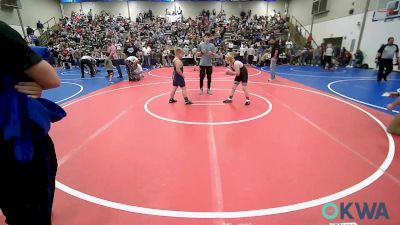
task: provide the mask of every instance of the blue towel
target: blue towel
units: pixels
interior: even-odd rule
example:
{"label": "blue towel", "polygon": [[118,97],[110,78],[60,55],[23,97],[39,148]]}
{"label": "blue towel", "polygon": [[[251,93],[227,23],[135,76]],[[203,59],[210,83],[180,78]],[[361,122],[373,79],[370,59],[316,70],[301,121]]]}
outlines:
{"label": "blue towel", "polygon": [[49,61],[51,56],[50,50],[46,47],[38,46],[31,46],[30,48],[43,59],[47,61]]}
{"label": "blue towel", "polygon": [[21,162],[28,162],[33,159],[34,151],[34,143],[41,140],[46,136],[47,136],[52,122],[57,122],[66,116],[66,112],[58,105],[46,99],[33,99],[15,90],[14,86],[18,83],[14,77],[9,75],[1,75],[0,77],[2,86],[0,89],[0,128],[3,132],[3,139],[6,141],[13,141],[14,146],[14,154],[17,160]]}

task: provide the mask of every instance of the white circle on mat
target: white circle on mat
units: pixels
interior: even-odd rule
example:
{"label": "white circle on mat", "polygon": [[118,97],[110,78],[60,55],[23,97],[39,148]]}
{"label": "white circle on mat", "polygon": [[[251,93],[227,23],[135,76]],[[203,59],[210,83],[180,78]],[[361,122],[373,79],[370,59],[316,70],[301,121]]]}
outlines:
{"label": "white circle on mat", "polygon": [[[148,105],[154,100],[162,96],[164,96],[169,94],[171,93],[165,93],[158,95],[151,98],[145,103],[144,108],[147,113],[154,117],[165,121],[184,124],[197,125],[226,125],[247,122],[258,119],[265,116],[272,111],[272,103],[267,99],[266,98],[256,94],[250,93],[249,94],[253,96],[255,96],[261,99],[266,102],[269,106],[267,110],[260,114],[256,116],[250,118],[239,120],[220,122],[202,122],[186,121],[174,119],[167,118],[156,114],[149,109]],[[230,89],[212,89],[215,91],[230,91]],[[199,91],[196,89],[190,89],[187,91]],[[239,91],[237,92],[241,92],[243,91]]]}
{"label": "white circle on mat", "polygon": [[[264,216],[286,213],[310,208],[314,207],[338,200],[362,190],[376,181],[382,176],[392,163],[395,153],[395,143],[392,135],[386,132],[386,127],[382,122],[370,113],[362,108],[351,103],[336,97],[320,92],[292,86],[269,83],[257,82],[249,82],[249,83],[266,85],[293,89],[316,94],[344,103],[366,114],[380,126],[386,134],[389,146],[387,155],[384,161],[374,173],[365,179],[350,187],[333,194],[308,201],[270,208],[254,210],[223,212],[209,212],[187,211],[183,211],[159,209],[149,208],[125,204],[115,202],[90,195],[72,188],[60,182],[56,181],[56,186],[59,190],[78,198],[95,204],[110,208],[128,212],[156,216],[183,218],[207,219],[224,218],[246,218]],[[101,95],[117,91],[126,89],[159,84],[166,84],[171,82],[157,82],[119,88],[98,93],[84,97],[72,102],[66,104],[62,107],[65,108],[75,103]],[[228,81],[219,81],[223,83]]]}
{"label": "white circle on mat", "polygon": [[[165,76],[154,74],[154,70],[148,72],[148,75],[155,77],[164,78],[172,79],[172,72],[170,76]],[[225,77],[212,77],[213,81],[216,80],[220,80],[229,79],[233,76],[227,76]],[[261,71],[259,70],[257,70],[256,73],[247,75],[250,77],[256,76],[261,74]],[[212,73],[214,74],[212,75],[220,74],[222,75],[226,73],[222,71],[217,71]],[[199,78],[191,77],[189,77],[184,80],[199,80]],[[188,74],[198,74],[198,76],[200,72],[198,70],[197,72],[191,71],[192,72],[188,72]]]}

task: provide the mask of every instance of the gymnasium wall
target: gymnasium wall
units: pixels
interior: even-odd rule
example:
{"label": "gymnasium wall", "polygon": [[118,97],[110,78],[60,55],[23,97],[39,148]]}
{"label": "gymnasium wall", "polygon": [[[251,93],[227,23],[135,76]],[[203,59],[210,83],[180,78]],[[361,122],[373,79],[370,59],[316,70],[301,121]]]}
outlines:
{"label": "gymnasium wall", "polygon": [[[350,16],[349,11],[350,9],[354,9],[353,15],[364,13],[365,7],[368,0],[328,0],[327,8],[330,12],[319,15],[316,15],[314,19],[314,23],[318,23],[322,22],[336,19],[341,18],[346,16]],[[313,0],[289,0],[289,14],[295,16],[304,26],[312,24],[312,8]],[[376,5],[378,0],[371,0],[370,6],[370,10],[374,9]]]}
{"label": "gymnasium wall", "polygon": [[[365,63],[368,63],[370,67],[373,67],[376,53],[381,44],[387,43],[387,38],[391,36],[395,37],[395,43],[400,44],[400,35],[399,30],[400,24],[400,20],[389,22],[377,21],[379,22],[372,22],[373,11],[369,11],[367,15],[366,23],[361,43],[360,49],[364,52],[365,58]],[[314,24],[313,33],[314,38],[318,44],[322,43],[324,38],[337,37],[343,37],[343,41],[342,46],[350,50],[351,39],[355,39],[358,40],[361,30],[361,26],[357,25],[357,22],[362,22],[363,14],[357,14],[359,15],[350,16],[320,23]],[[306,26],[306,29],[310,30],[311,26]]]}
{"label": "gymnasium wall", "polygon": [[[266,14],[268,3],[268,11],[272,12],[274,9],[283,13],[285,6],[285,0],[279,0],[275,2],[258,1],[246,2],[231,2],[209,1],[205,2],[193,1],[160,2],[146,1],[133,1],[129,2],[130,15],[133,19],[140,13],[151,9],[155,15],[165,15],[165,11],[166,7],[170,11],[181,8],[185,17],[196,16],[202,9],[211,11],[215,8],[218,13],[221,9],[221,3],[223,8],[228,16],[232,15],[239,15],[242,10],[246,11],[251,10],[253,14],[264,15]],[[96,15],[103,11],[118,15],[120,13],[124,16],[128,16],[127,2],[98,2],[94,3],[86,2],[81,4],[83,11],[87,12],[91,9]],[[81,7],[79,3],[64,3],[63,6],[66,17],[70,15],[72,11],[78,12]]]}
{"label": "gymnasium wall", "polygon": [[[55,17],[57,21],[61,16],[61,12],[60,5],[58,0],[21,0],[22,9],[20,10],[23,23],[25,27],[30,26],[35,29],[37,21],[39,20],[42,22],[44,22],[52,17]],[[18,15],[16,10],[8,10],[0,8],[0,19],[10,25],[19,32],[22,33],[19,20]]]}
{"label": "gymnasium wall", "polygon": [[[328,0],[330,5],[327,7],[331,11],[323,17],[315,19],[312,32],[315,40],[318,44],[322,43],[324,38],[343,37],[342,47],[346,47],[346,49],[350,50],[352,40],[355,39],[355,45],[353,53],[357,50],[356,48],[358,43],[361,30],[361,26],[364,14],[366,0]],[[400,20],[384,22],[383,21],[373,22],[372,23],[373,9],[374,11],[378,0],[371,0],[368,15],[367,13],[366,23],[361,43],[360,49],[364,52],[365,58],[365,62],[372,68],[374,64],[376,53],[381,44],[386,43],[388,37],[393,36],[398,44],[400,43],[400,35],[399,30],[400,24]],[[310,31],[311,29],[311,14],[312,0],[291,0],[289,3],[289,14],[293,15],[301,22],[306,25],[306,29]],[[352,2],[354,2],[355,15],[349,15],[348,11],[352,6]]]}

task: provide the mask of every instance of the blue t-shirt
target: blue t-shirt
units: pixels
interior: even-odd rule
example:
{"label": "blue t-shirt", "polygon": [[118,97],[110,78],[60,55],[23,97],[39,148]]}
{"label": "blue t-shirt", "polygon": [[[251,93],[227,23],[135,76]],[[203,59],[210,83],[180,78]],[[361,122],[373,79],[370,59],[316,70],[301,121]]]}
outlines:
{"label": "blue t-shirt", "polygon": [[198,45],[198,51],[202,52],[203,54],[200,60],[200,66],[212,66],[212,59],[209,55],[208,52],[211,51],[215,53],[216,53],[216,49],[214,45],[215,44],[207,43],[202,42],[202,43]]}

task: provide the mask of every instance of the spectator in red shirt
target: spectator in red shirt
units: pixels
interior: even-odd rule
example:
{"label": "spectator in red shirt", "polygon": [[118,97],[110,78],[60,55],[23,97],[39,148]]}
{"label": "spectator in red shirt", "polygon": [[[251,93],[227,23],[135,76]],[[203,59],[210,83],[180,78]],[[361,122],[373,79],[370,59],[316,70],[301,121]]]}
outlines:
{"label": "spectator in red shirt", "polygon": [[70,69],[71,67],[71,61],[72,59],[70,51],[69,52],[68,48],[65,48],[62,53],[61,60],[63,69],[65,70],[66,69]]}
{"label": "spectator in red shirt", "polygon": [[352,58],[352,54],[348,51],[345,51],[344,58],[346,66],[347,64],[348,66]]}
{"label": "spectator in red shirt", "polygon": [[307,42],[312,42],[313,40],[312,34],[311,32],[307,39]]}

